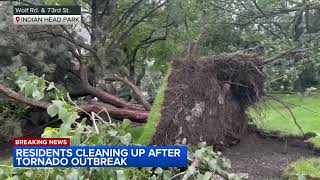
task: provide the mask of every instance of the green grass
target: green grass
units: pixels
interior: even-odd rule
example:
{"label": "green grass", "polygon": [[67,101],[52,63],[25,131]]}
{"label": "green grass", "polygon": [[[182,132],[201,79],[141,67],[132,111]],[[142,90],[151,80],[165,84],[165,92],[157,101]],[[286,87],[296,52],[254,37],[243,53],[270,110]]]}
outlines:
{"label": "green grass", "polygon": [[[282,100],[289,103],[292,111],[297,121],[300,125],[305,133],[308,132],[320,133],[320,91],[319,91],[311,95],[305,96],[301,96],[297,94],[277,95],[272,95]],[[301,135],[301,133],[295,124],[288,110],[282,105],[278,102],[274,100],[268,100],[266,110],[262,117],[260,121],[257,114],[252,111],[250,112],[256,120],[258,127],[266,130],[273,131],[279,131],[283,135]]]}
{"label": "green grass", "polygon": [[316,137],[315,137],[308,139],[308,142],[314,145],[315,148],[320,149],[320,137],[318,136]]}
{"label": "green grass", "polygon": [[138,144],[148,145],[150,142],[158,124],[161,117],[161,111],[162,105],[164,98],[164,94],[167,87],[169,74],[171,73],[171,66],[169,66],[168,71],[166,75],[163,79],[162,84],[159,89],[155,98],[153,105],[149,114],[148,120],[146,124],[142,130],[142,133],[137,143]]}
{"label": "green grass", "polygon": [[286,170],[285,175],[287,177],[290,179],[297,179],[293,177],[297,177],[298,175],[302,175],[314,178],[320,178],[320,159],[318,158],[312,158],[314,159],[300,160],[290,165],[288,169]]}
{"label": "green grass", "polygon": [[[296,119],[298,123],[301,127],[304,133],[311,132],[315,133],[320,135],[320,90],[312,94],[307,96],[303,96],[296,94],[273,94],[272,96],[276,97],[282,101],[287,102]],[[263,107],[264,112],[262,116],[258,116],[251,108],[250,113],[253,116],[258,127],[267,131],[280,133],[280,135],[287,136],[300,136],[302,135],[298,127],[296,126],[290,113],[282,104],[275,100],[270,100],[266,102],[266,107]],[[287,179],[299,179],[299,176],[303,175],[303,176],[315,178],[320,178],[320,159],[308,159],[306,160],[300,160],[293,163],[288,167],[284,174]],[[312,143],[316,148],[320,148],[320,136],[309,138],[308,142]]]}

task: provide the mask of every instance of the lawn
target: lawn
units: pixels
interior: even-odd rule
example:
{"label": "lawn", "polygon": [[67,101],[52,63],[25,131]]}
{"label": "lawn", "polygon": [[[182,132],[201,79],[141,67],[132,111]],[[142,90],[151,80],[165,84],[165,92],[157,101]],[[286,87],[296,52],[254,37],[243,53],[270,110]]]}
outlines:
{"label": "lawn", "polygon": [[305,160],[300,160],[294,163],[289,166],[285,173],[285,176],[289,179],[300,179],[295,177],[301,177],[299,178],[304,179],[300,176],[307,176],[304,178],[312,179],[310,178],[319,179],[320,177],[320,159],[309,159]]}
{"label": "lawn", "polygon": [[[308,132],[320,133],[320,90],[310,95],[286,94],[273,94],[273,96],[282,101],[287,102],[287,105],[289,105],[297,121],[302,128],[305,133]],[[261,117],[257,116],[257,114],[251,111],[257,125],[261,128],[270,131],[278,131],[284,135],[301,135],[301,133],[295,124],[288,110],[282,104],[275,100],[269,99],[266,104],[265,111]]]}
{"label": "lawn", "polygon": [[[285,102],[290,108],[298,123],[301,127],[304,133],[309,132],[313,132],[318,134],[318,136],[309,139],[308,142],[312,143],[316,148],[320,148],[320,90],[309,95],[289,94],[274,94],[271,96],[276,97],[277,100],[269,99],[263,107],[263,114],[259,116],[255,111],[251,109],[250,113],[254,119],[259,128],[272,132],[276,131],[282,135],[301,135],[299,128],[295,125],[294,121],[290,113],[287,108],[282,105],[278,100]],[[296,179],[315,178],[320,178],[320,157],[315,159],[302,159],[296,162],[292,163],[284,173],[284,176],[288,179]]]}

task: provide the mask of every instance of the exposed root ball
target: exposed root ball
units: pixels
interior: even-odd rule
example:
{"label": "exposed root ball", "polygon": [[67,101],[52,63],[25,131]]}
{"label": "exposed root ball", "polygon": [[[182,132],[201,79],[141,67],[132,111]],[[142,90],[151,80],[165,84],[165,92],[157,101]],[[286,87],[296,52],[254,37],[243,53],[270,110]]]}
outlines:
{"label": "exposed root ball", "polygon": [[230,54],[204,58],[197,60],[190,60],[178,61],[174,63],[172,72],[169,77],[168,86],[165,92],[164,100],[161,114],[161,118],[151,144],[162,145],[169,145],[179,143],[196,144],[201,141],[205,141],[208,143],[221,146],[227,145],[238,139],[244,127],[246,118],[245,110],[251,105],[258,101],[265,95],[264,86],[266,76],[263,72],[259,64],[263,61],[254,55]]}

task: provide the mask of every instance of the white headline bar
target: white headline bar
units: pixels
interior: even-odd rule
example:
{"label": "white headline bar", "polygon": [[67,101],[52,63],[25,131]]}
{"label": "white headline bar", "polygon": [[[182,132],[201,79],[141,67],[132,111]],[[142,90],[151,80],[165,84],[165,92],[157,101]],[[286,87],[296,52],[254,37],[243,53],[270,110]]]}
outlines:
{"label": "white headline bar", "polygon": [[81,24],[81,15],[14,15],[13,17],[13,21],[15,25],[76,25]]}

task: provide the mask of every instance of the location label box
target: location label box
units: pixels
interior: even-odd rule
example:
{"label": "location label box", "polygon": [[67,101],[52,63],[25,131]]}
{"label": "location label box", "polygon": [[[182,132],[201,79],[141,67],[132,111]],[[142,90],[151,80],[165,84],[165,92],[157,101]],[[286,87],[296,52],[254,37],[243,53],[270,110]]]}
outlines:
{"label": "location label box", "polygon": [[16,25],[76,25],[81,24],[81,7],[79,6],[14,6],[13,9],[13,23]]}

